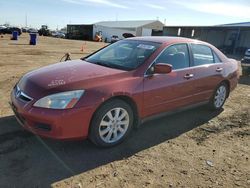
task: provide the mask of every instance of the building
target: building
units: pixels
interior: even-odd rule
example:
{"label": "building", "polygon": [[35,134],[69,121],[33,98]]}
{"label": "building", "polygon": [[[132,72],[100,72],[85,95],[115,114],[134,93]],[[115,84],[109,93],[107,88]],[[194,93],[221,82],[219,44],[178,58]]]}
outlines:
{"label": "building", "polygon": [[163,29],[163,35],[166,36],[178,36],[198,39],[201,40],[208,42],[212,44],[223,51],[224,53],[231,54],[236,54],[240,55],[244,54],[245,50],[250,47],[250,22],[247,22],[243,23],[238,23],[221,25],[213,26],[165,26]]}
{"label": "building", "polygon": [[112,35],[115,35],[119,37],[119,38],[123,38],[123,33],[130,33],[136,36],[151,36],[155,34],[155,35],[159,33],[159,31],[162,31],[164,24],[161,22],[157,20],[145,20],[141,21],[106,21],[95,23],[93,29],[93,38],[96,33],[100,33],[101,31],[104,40],[108,42],[110,42]]}
{"label": "building", "polygon": [[88,40],[93,40],[95,37],[96,33],[101,33],[104,41],[110,42],[112,35],[115,35],[119,37],[119,38],[123,38],[122,34],[126,33],[130,33],[136,36],[149,36],[162,35],[163,23],[157,20],[144,20],[142,21],[110,21],[96,22],[98,23],[88,25],[84,24],[80,24],[76,25],[72,24],[67,25],[67,38],[71,39]]}
{"label": "building", "polygon": [[69,39],[86,40],[92,40],[93,38],[93,24],[77,24],[79,25],[72,24],[68,24],[67,27],[67,33],[66,37]]}

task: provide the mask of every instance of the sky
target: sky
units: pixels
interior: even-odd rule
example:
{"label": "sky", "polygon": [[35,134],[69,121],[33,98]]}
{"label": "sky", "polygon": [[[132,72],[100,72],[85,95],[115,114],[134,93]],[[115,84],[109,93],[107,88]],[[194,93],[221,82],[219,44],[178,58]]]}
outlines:
{"label": "sky", "polygon": [[230,23],[246,22],[250,22],[250,0],[0,0],[0,25],[7,23],[21,27],[26,25],[26,16],[27,18],[27,25],[31,27],[38,28],[44,24],[48,25],[51,29],[61,28],[69,24],[85,24],[94,23],[99,21],[144,20],[154,20],[158,19],[167,25],[175,26],[180,25],[214,25]]}

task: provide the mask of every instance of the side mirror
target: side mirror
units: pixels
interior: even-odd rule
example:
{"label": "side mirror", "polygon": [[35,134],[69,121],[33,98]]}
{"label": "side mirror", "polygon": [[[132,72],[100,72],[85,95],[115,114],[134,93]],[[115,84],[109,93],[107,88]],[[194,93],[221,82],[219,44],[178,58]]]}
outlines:
{"label": "side mirror", "polygon": [[166,74],[172,72],[172,65],[168,64],[160,63],[158,63],[154,65],[154,73],[161,74]]}

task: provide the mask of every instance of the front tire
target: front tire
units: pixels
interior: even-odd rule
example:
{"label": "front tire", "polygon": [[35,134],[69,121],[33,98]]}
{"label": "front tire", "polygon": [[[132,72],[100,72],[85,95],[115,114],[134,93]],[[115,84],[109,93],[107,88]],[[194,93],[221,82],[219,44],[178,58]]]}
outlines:
{"label": "front tire", "polygon": [[215,90],[215,91],[211,99],[210,98],[210,102],[209,105],[210,109],[215,110],[220,110],[223,106],[225,102],[228,95],[229,90],[228,86],[225,82],[221,82],[223,83],[219,84]]}
{"label": "front tire", "polygon": [[114,99],[107,102],[99,108],[95,114],[94,115],[91,124],[89,137],[92,142],[98,146],[105,147],[110,147],[116,145],[120,143],[127,137],[131,130],[133,125],[134,118],[132,108],[125,102],[121,100],[117,99]]}

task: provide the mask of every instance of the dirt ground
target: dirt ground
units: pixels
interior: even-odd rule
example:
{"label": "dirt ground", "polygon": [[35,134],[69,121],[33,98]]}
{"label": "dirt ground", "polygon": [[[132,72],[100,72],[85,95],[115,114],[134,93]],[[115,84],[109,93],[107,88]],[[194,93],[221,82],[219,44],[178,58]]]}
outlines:
{"label": "dirt ground", "polygon": [[[224,109],[218,112],[212,112],[203,107],[181,112],[148,122],[143,124],[140,129],[133,131],[129,139],[117,147],[106,149],[97,148],[87,140],[66,142],[43,139],[25,131],[18,125],[8,104],[10,91],[14,85],[23,74],[39,67],[58,62],[65,52],[71,52],[73,60],[79,58],[105,45],[104,43],[85,42],[43,37],[39,37],[37,46],[28,45],[28,35],[22,35],[18,41],[11,41],[9,35],[5,35],[0,41],[0,162],[0,187],[66,187],[148,187],[250,187],[250,77],[241,77],[238,87],[233,91],[225,104]],[[81,50],[83,44],[83,53]]]}

